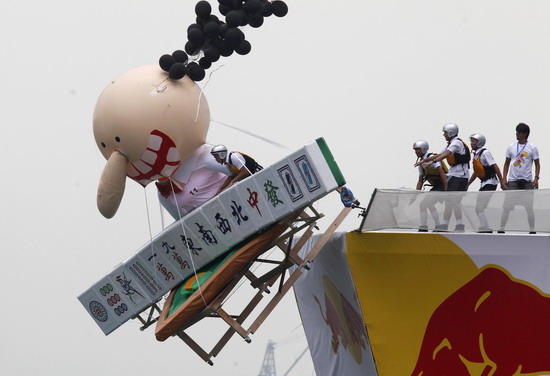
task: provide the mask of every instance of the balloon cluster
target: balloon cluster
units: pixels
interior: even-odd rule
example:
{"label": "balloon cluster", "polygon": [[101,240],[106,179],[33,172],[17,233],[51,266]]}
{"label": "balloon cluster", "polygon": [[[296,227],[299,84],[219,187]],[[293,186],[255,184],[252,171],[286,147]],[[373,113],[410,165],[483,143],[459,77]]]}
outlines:
{"label": "balloon cluster", "polygon": [[280,0],[271,1],[267,0],[218,0],[220,13],[225,17],[225,22],[220,20],[217,16],[212,14],[212,6],[206,1],[202,0],[195,5],[196,23],[191,24],[187,30],[187,41],[184,50],[177,50],[170,54],[163,55],[159,60],[160,67],[167,72],[170,78],[176,80],[181,79],[186,75],[194,81],[201,81],[205,76],[205,69],[207,69],[222,56],[227,57],[235,53],[245,55],[249,53],[252,45],[245,39],[245,35],[239,27],[249,25],[254,28],[262,26],[265,17],[273,15],[280,17],[286,16],[288,9],[286,3]]}

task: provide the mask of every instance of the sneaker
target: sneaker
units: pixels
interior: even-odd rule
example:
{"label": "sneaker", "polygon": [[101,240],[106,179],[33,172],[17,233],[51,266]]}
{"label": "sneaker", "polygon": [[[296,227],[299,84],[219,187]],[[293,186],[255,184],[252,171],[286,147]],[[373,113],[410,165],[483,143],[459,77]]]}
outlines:
{"label": "sneaker", "polygon": [[499,234],[503,234],[506,232],[503,230],[498,230],[497,233]]}
{"label": "sneaker", "polygon": [[434,232],[444,232],[448,230],[448,225],[446,224],[440,224],[435,226]]}
{"label": "sneaker", "polygon": [[536,234],[536,231],[530,231],[529,234]]}
{"label": "sneaker", "polygon": [[480,229],[476,232],[479,233],[493,233],[493,230],[488,228],[478,228]]}
{"label": "sneaker", "polygon": [[418,232],[428,232],[428,227],[426,226],[420,226],[418,230]]}
{"label": "sneaker", "polygon": [[465,230],[465,225],[463,224],[456,224],[454,231],[455,232],[464,232]]}

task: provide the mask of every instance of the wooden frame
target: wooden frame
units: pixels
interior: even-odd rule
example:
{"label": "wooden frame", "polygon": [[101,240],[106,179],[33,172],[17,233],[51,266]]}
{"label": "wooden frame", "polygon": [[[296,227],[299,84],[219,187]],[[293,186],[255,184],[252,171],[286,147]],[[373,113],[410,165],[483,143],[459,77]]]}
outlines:
{"label": "wooden frame", "polygon": [[[265,249],[267,250],[276,246],[285,253],[284,261],[256,260],[252,261],[236,275],[201,312],[194,316],[174,332],[171,336],[177,336],[208,364],[213,365],[212,358],[218,355],[235,333],[241,336],[247,343],[251,342],[250,335],[255,333],[305,270],[308,270],[310,265],[322,248],[352,209],[345,207],[319,238],[307,256],[303,260],[298,253],[317,227],[316,221],[322,217],[313,207],[309,206],[314,215],[301,211],[298,216],[294,215],[288,224],[288,230]],[[221,318],[229,327],[208,353],[184,331],[205,317]],[[238,285],[242,278],[247,278],[253,288],[257,290],[253,297],[237,315],[231,315],[222,308],[226,300]],[[278,279],[280,279],[279,287],[270,300],[248,328],[243,327],[244,323],[262,300],[265,293],[269,291]],[[259,276],[254,275],[250,269],[253,264],[260,261],[276,264],[274,268],[263,275]],[[153,321],[158,321],[157,326],[163,325],[174,296],[175,289],[170,294],[159,317]],[[291,240],[294,234],[305,229],[299,241],[293,244]],[[294,266],[296,268],[286,277],[286,270]]]}

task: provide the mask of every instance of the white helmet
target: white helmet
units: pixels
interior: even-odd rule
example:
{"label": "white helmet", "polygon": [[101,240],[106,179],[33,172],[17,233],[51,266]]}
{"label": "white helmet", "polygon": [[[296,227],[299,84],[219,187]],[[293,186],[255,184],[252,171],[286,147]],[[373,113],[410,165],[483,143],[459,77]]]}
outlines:
{"label": "white helmet", "polygon": [[470,139],[476,139],[477,141],[477,147],[480,148],[484,146],[486,142],[486,138],[484,135],[477,133],[470,135]]}
{"label": "white helmet", "polygon": [[220,144],[215,146],[214,146],[211,151],[211,154],[214,155],[218,155],[221,159],[225,159],[227,155],[227,147],[224,145]]}
{"label": "white helmet", "polygon": [[420,149],[422,153],[423,154],[424,154],[428,151],[429,147],[429,145],[427,141],[423,140],[416,141],[418,142],[413,143],[413,149]]}
{"label": "white helmet", "polygon": [[452,138],[458,135],[459,129],[457,125],[453,123],[450,123],[443,126],[443,132],[447,132],[447,135]]}

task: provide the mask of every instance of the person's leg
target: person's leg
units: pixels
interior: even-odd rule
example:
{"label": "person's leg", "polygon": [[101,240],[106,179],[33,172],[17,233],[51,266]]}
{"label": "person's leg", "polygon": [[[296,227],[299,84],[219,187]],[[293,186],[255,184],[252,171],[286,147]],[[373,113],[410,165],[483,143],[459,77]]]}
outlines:
{"label": "person's leg", "polygon": [[[509,217],[510,211],[514,209],[515,205],[515,203],[510,200],[507,200],[505,196],[505,198],[503,206],[503,211],[501,215],[501,219],[500,228],[498,232],[500,233],[504,233],[505,227]],[[515,181],[508,181],[508,190],[518,190],[519,188],[518,183]]]}
{"label": "person's leg", "polygon": [[[456,223],[455,231],[464,231],[465,227],[462,220],[462,213],[461,202],[463,195],[461,194],[452,198],[452,211],[454,212]],[[458,191],[456,192],[466,191],[468,187],[468,179],[464,178],[456,178],[454,177],[450,179],[453,181],[448,186],[448,191]]]}
{"label": "person's leg", "polygon": [[[532,191],[525,194],[524,202],[523,205],[527,213],[527,217],[529,228],[530,233],[535,233],[535,226],[534,203],[534,192]],[[533,190],[532,182],[526,182],[524,190]]]}
{"label": "person's leg", "polygon": [[[478,216],[480,223],[479,228],[479,232],[492,232],[489,226],[487,218],[485,211],[488,206],[490,200],[493,194],[486,193],[482,193],[478,194],[476,202],[476,213]],[[491,184],[487,184],[480,188],[480,192],[495,191],[497,186]]]}

